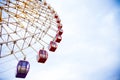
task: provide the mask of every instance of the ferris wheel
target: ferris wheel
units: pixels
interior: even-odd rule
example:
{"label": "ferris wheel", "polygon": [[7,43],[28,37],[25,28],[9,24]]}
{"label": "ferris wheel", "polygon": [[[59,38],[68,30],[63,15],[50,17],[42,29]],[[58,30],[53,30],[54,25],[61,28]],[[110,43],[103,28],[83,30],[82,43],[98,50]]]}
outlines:
{"label": "ferris wheel", "polygon": [[[18,62],[18,64],[16,64],[16,72],[15,77],[18,78],[25,78],[30,68],[30,64],[28,60],[27,59],[28,55],[33,53],[37,53],[37,62],[40,63],[45,63],[48,58],[48,53],[51,52],[55,52],[58,46],[62,39],[62,34],[63,32],[61,20],[58,15],[56,11],[44,0],[43,1],[41,0],[0,0],[0,59],[2,59],[11,56],[11,55],[15,57],[15,58]],[[31,53],[26,52],[29,50],[33,50],[32,51]],[[21,56],[21,57],[18,56],[22,55]]]}

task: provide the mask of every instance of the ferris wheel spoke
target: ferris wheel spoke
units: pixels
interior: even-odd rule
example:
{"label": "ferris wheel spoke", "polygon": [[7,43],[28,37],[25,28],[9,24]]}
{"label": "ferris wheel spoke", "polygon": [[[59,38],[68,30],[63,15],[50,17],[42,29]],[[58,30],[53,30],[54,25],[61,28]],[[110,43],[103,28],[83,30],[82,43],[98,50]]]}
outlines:
{"label": "ferris wheel spoke", "polygon": [[[3,0],[1,1],[0,2],[0,60],[1,58],[0,64],[5,65],[4,63],[7,63],[8,60],[3,61],[5,60],[4,59],[10,56],[14,57],[16,60],[14,61],[18,61],[16,76],[16,78],[25,78],[27,74],[26,70],[27,71],[29,71],[27,67],[28,67],[29,63],[27,60],[36,56],[35,52],[36,54],[37,52],[37,62],[43,63],[47,60],[48,54],[47,50],[50,51],[54,52],[57,48],[59,42],[61,41],[62,37],[61,38],[62,33],[63,33],[61,20],[56,11],[51,7],[52,6],[45,1],[47,0]],[[21,73],[21,70],[23,69],[23,73]],[[23,66],[24,62],[25,63],[24,68]],[[20,71],[17,70],[19,69]],[[23,76],[20,75],[22,74]],[[32,57],[30,57],[31,55]]]}
{"label": "ferris wheel spoke", "polygon": [[[12,39],[12,41],[15,41],[13,42],[13,49],[12,50],[10,50],[10,48],[7,46],[9,50],[11,51],[11,54],[13,54],[13,51],[14,51],[14,47],[16,45],[20,51],[20,47],[16,43],[17,40],[14,40],[14,38],[12,36],[9,35],[9,36]],[[23,55],[25,60],[26,56],[22,51],[21,52]],[[8,34],[10,33],[5,29]],[[6,46],[8,43],[7,43]],[[7,42],[8,42],[8,41]]]}
{"label": "ferris wheel spoke", "polygon": [[2,7],[0,7],[0,24],[2,21]]}
{"label": "ferris wheel spoke", "polygon": [[[19,17],[21,16],[19,16],[14,13],[7,11],[9,10],[4,9],[5,13],[6,12],[10,15],[11,15],[12,18],[19,24],[21,28],[24,28],[23,24],[20,23],[19,19],[16,19]],[[13,16],[12,17],[12,15],[13,15]],[[15,17],[16,17],[16,18],[15,18]]]}
{"label": "ferris wheel spoke", "polygon": [[2,43],[0,46],[0,59],[1,57],[2,47]]}

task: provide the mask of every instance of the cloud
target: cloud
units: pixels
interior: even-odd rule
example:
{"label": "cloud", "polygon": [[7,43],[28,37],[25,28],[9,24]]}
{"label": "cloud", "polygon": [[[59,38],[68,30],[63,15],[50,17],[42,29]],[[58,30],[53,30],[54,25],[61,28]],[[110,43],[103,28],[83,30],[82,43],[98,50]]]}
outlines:
{"label": "cloud", "polygon": [[49,53],[49,57],[47,62],[45,63],[47,64],[37,64],[33,61],[31,65],[31,69],[30,72],[27,77],[26,80],[34,79],[35,80],[41,79],[42,80],[93,80],[110,80],[111,76],[115,75],[115,71],[119,68],[117,68],[119,60],[119,49],[120,45],[119,41],[120,41],[118,24],[117,26],[116,21],[116,14],[115,7],[113,7],[111,2],[108,1],[110,0],[90,0],[92,1],[86,0],[63,0],[65,1],[57,0],[48,0],[52,7],[53,6],[60,16],[61,20],[62,20],[64,33],[63,35],[63,39],[56,52],[55,53]]}
{"label": "cloud", "polygon": [[[65,25],[65,31],[67,31],[67,33],[65,35],[66,38],[64,44],[68,45],[67,46],[60,48],[62,49],[65,56],[65,58],[64,60],[68,59],[67,61],[78,63],[82,66],[84,65],[84,67],[79,67],[81,66],[77,65],[80,71],[80,69],[84,70],[80,72],[87,74],[89,74],[87,75],[80,74],[79,76],[82,75],[83,79],[81,80],[105,80],[112,75],[112,71],[113,68],[113,72],[115,67],[118,63],[119,59],[118,54],[119,40],[120,40],[119,35],[119,30],[115,20],[115,16],[116,16],[113,8],[108,4],[109,2],[106,4],[104,4],[104,1],[97,1],[92,0],[92,2],[90,2],[88,1],[87,3],[83,1],[84,4],[81,4],[82,6],[77,7],[79,6],[74,5],[74,11],[72,7],[71,13],[69,11],[65,13],[67,13],[69,17],[71,17],[72,14],[72,19],[68,20],[68,22],[66,18],[67,28]],[[92,75],[95,75],[95,73],[97,77],[92,76]],[[91,74],[92,74],[90,77],[89,75]],[[89,77],[89,79],[87,78],[85,77]],[[111,74],[109,74],[107,73],[111,73]],[[79,74],[78,72],[77,75]],[[100,4],[98,3],[100,2]],[[80,5],[80,3],[78,4]],[[105,73],[103,72],[105,71]],[[93,3],[95,4],[92,4]],[[72,29],[69,29],[70,28]],[[71,56],[73,57],[70,57]],[[66,63],[67,65],[67,62]]]}

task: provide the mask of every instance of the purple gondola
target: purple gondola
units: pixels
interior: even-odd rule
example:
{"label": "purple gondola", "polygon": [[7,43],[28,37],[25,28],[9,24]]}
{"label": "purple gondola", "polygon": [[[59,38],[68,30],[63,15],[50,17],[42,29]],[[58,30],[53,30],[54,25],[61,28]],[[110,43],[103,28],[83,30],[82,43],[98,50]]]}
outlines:
{"label": "purple gondola", "polygon": [[20,60],[17,65],[16,78],[25,78],[28,72],[29,72],[30,66],[29,62],[24,60]]}
{"label": "purple gondola", "polygon": [[40,50],[37,56],[37,61],[41,63],[45,63],[48,57],[48,54],[46,50]]}

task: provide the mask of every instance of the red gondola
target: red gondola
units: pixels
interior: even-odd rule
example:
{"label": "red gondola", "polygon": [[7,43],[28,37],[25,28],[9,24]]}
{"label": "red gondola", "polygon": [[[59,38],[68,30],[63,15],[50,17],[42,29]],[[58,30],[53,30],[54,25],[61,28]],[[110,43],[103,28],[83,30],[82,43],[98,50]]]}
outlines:
{"label": "red gondola", "polygon": [[57,34],[62,35],[63,33],[63,29],[61,28],[62,29],[58,29]]}
{"label": "red gondola", "polygon": [[48,57],[48,54],[46,50],[40,50],[37,56],[37,61],[41,63],[45,63]]}
{"label": "red gondola", "polygon": [[59,22],[57,26],[58,28],[59,29],[60,29],[64,26],[60,23]]}
{"label": "red gondola", "polygon": [[60,17],[59,19],[58,17],[56,20],[57,23],[60,23],[61,21]]}
{"label": "red gondola", "polygon": [[53,8],[51,11],[52,14],[55,14],[55,10]]}
{"label": "red gondola", "polygon": [[55,52],[55,51],[57,48],[57,43],[53,41],[51,41],[48,48],[49,48],[49,51]]}
{"label": "red gondola", "polygon": [[47,3],[46,2],[43,3],[46,7]]}
{"label": "red gondola", "polygon": [[61,35],[57,34],[55,38],[55,42],[56,42],[60,43],[62,39]]}
{"label": "red gondola", "polygon": [[17,65],[16,78],[25,78],[28,72],[29,72],[30,66],[29,62],[24,60],[20,60]]}
{"label": "red gondola", "polygon": [[56,12],[54,15],[54,18],[58,19],[56,18],[58,18],[58,14]]}

